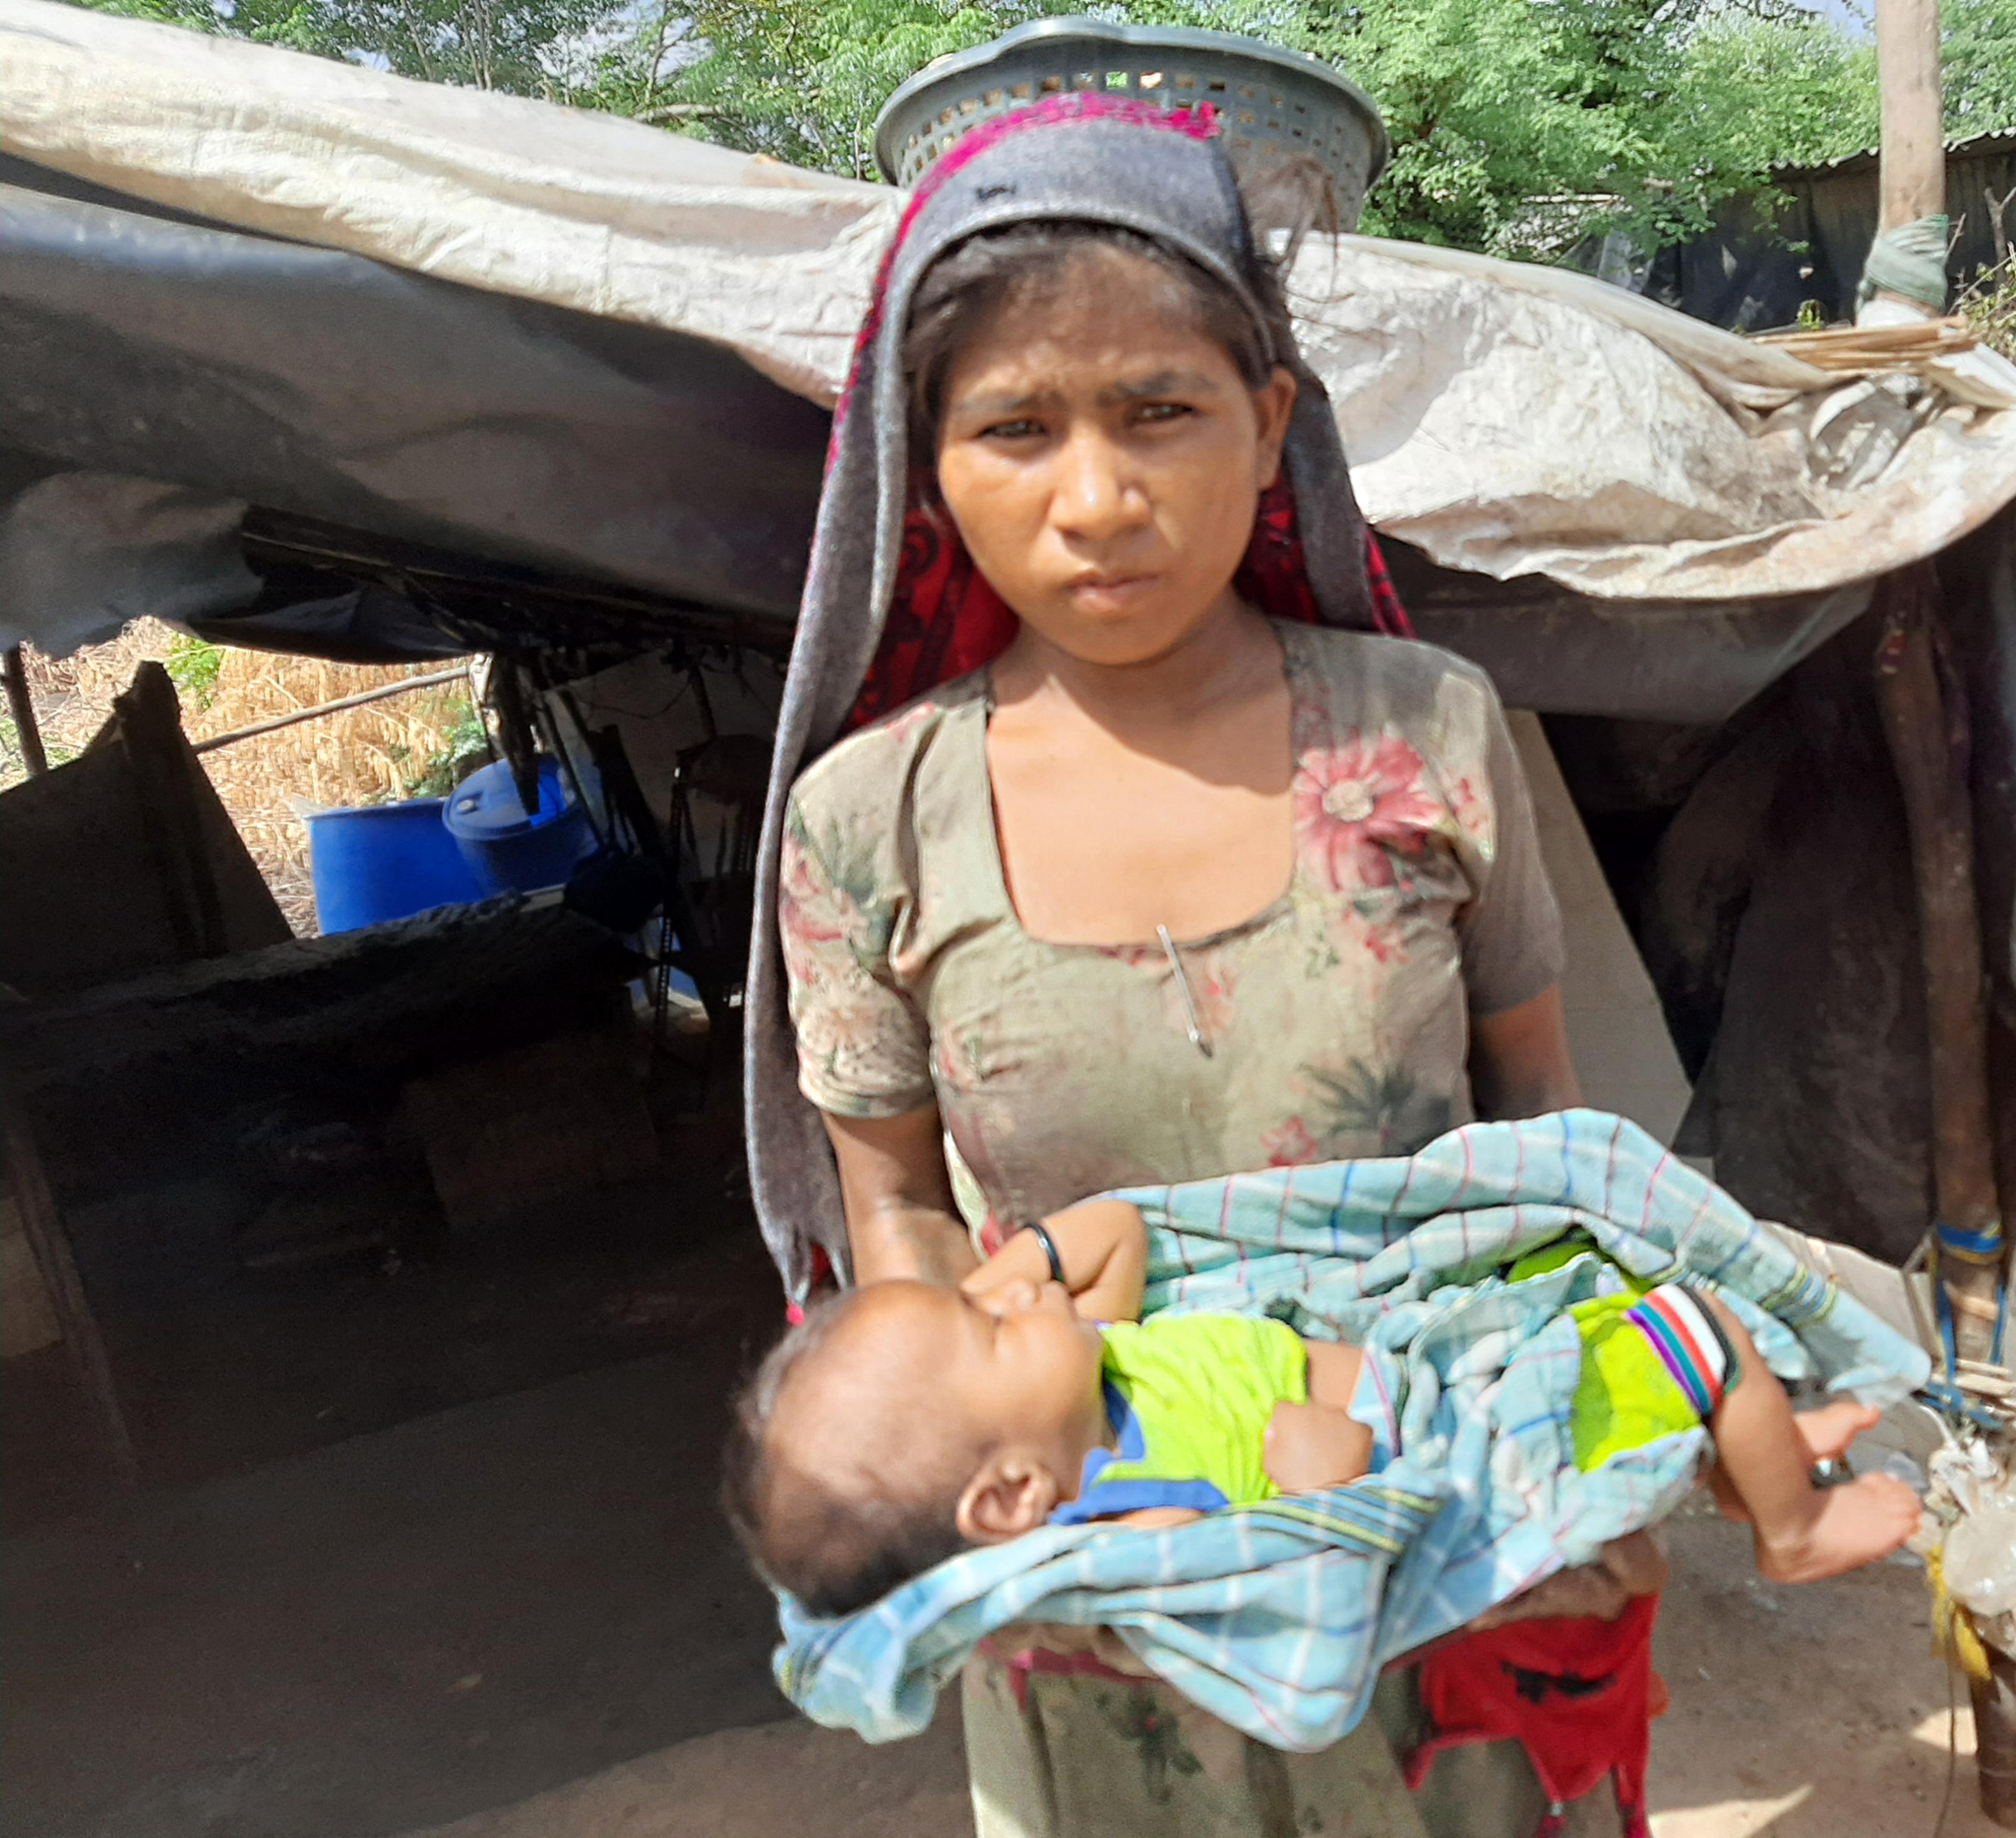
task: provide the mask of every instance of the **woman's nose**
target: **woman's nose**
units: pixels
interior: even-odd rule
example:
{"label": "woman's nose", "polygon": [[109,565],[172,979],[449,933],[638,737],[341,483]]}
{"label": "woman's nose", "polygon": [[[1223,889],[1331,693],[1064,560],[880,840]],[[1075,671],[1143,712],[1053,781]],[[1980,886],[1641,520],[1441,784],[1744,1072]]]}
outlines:
{"label": "woman's nose", "polygon": [[1057,452],[1058,473],[1053,498],[1053,520],[1064,533],[1096,542],[1123,533],[1142,523],[1147,513],[1146,499],[1124,454],[1100,427],[1082,426],[1074,429]]}

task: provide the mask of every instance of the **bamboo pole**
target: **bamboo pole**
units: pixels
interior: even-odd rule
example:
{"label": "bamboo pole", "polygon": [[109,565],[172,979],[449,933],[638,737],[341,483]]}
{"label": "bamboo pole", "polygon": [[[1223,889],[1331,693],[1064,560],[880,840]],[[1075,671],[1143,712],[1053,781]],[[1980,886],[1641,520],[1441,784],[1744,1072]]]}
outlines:
{"label": "bamboo pole", "polygon": [[[1974,858],[1968,725],[1964,689],[1939,669],[1937,577],[1931,563],[1919,563],[1891,577],[1884,588],[1888,606],[1875,664],[1879,706],[1905,804],[1917,884],[1929,1041],[1939,1277],[1951,1312],[1955,1353],[1961,1361],[1991,1358],[2006,1243],[1996,1189],[1988,1071],[1986,998]],[[1977,1794],[1982,1811],[1995,1824],[2016,1829],[2016,1660],[1989,1646],[1990,1678],[1971,1682],[1977,1739]]]}

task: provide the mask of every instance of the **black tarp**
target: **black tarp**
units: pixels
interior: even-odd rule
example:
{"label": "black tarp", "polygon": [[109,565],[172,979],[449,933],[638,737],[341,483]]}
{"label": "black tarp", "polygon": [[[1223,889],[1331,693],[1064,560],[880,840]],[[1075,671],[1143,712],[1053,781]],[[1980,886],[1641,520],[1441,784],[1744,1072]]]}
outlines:
{"label": "black tarp", "polygon": [[[786,641],[807,553],[829,418],[720,347],[686,336],[480,291],[372,261],[175,216],[9,158],[0,164],[0,577],[12,577],[14,612],[31,595],[45,631],[52,601],[77,602],[52,648],[81,641],[148,609],[197,624],[257,605],[269,637],[330,635],[344,654],[425,653],[434,617],[427,595],[410,611],[396,592],[346,609],[340,582],[283,584],[277,595],[249,575],[231,538],[249,505],[380,539],[372,548],[438,561],[445,574],[476,560],[501,578],[619,588],[633,613],[729,615],[773,647]],[[275,598],[310,608],[291,621]]]}

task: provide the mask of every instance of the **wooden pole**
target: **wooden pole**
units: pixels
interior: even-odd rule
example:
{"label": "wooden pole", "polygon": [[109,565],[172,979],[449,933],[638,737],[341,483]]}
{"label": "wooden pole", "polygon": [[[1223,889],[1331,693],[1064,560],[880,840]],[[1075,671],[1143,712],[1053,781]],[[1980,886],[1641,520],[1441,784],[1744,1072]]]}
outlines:
{"label": "wooden pole", "polygon": [[19,646],[9,648],[4,656],[4,677],[6,697],[27,771],[31,777],[47,773],[49,767],[27,678],[22,650]]}
{"label": "wooden pole", "polygon": [[1985,1679],[1968,1678],[1977,1733],[1977,1764],[1981,1809],[1992,1822],[2005,1828],[2016,1828],[2016,1657],[1984,1642],[1990,1671]]}
{"label": "wooden pole", "polygon": [[[1974,853],[1966,691],[1939,668],[1938,576],[1924,561],[1893,574],[1885,584],[1885,619],[1875,661],[1878,703],[1904,800],[1917,883],[1930,1055],[1933,1171],[1940,1247],[1936,1268],[1951,1314],[1957,1358],[1987,1361],[1991,1357],[2006,1245],[1996,1188],[1987,1059],[1986,1002]],[[1992,1676],[1972,1690],[1977,1740],[1977,1793],[1984,1814],[1997,1825],[2016,1828],[2016,1660],[1988,1646]]]}
{"label": "wooden pole", "polygon": [[1953,1315],[1957,1354],[1982,1361],[1990,1358],[2003,1240],[1993,1153],[1982,941],[1975,883],[1966,712],[1959,688],[1942,686],[1936,651],[1937,579],[1930,564],[1920,563],[1893,575],[1885,584],[1886,616],[1876,660],[1877,697],[1905,806],[1917,884],[1930,1056],[1933,1167],[1938,1221],[1977,1246],[1957,1252],[1942,1244],[1938,1264]]}
{"label": "wooden pole", "polygon": [[1937,0],[1876,0],[1876,29],[1881,116],[1879,229],[1891,229],[1924,217],[1943,214],[1946,207],[1939,14]]}
{"label": "wooden pole", "polygon": [[1916,322],[1944,310],[1944,250],[1931,246],[1943,239],[1924,230],[1899,234],[1924,218],[1943,219],[1946,207],[1939,0],[1875,0],[1881,128],[1878,231],[1858,297],[1857,323],[1892,324],[1899,315]]}

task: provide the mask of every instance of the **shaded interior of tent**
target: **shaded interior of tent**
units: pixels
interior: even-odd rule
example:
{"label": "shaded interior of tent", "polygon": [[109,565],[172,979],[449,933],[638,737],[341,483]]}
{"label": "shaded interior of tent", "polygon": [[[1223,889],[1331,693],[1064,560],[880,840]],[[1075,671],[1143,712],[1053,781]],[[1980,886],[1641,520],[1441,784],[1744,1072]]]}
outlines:
{"label": "shaded interior of tent", "polygon": [[[646,1398],[667,1433],[639,1489],[674,1468],[705,1496],[728,1379],[779,1318],[740,1174],[736,1035],[754,833],[830,418],[718,342],[477,288],[212,221],[2,156],[0,205],[13,227],[0,303],[0,605],[35,644],[56,653],[151,614],[215,642],[375,663],[490,656],[491,721],[514,768],[548,753],[596,793],[597,833],[620,856],[556,895],[509,896],[326,938],[291,937],[181,735],[171,685],[144,671],[91,751],[0,797],[0,1050],[11,1261],[24,1233],[47,1298],[9,1374],[5,1499],[11,1530],[30,1533],[136,1487],[189,1487],[441,1411],[658,1358],[702,1378]],[[1901,1262],[1933,1219],[1935,1116],[1916,862],[1878,674],[1905,577],[1740,600],[1603,600],[1534,572],[1500,581],[1388,537],[1384,551],[1420,635],[1481,663],[1513,709],[1570,928],[1570,1034],[1590,1102],[1634,1116],[1759,1213]],[[2016,1191],[2016,508],[2003,507],[1908,577],[1938,599],[1942,751],[1971,815],[2001,1192]],[[704,1605],[658,1636],[702,1641],[707,1614],[752,1597],[693,1533]]]}

